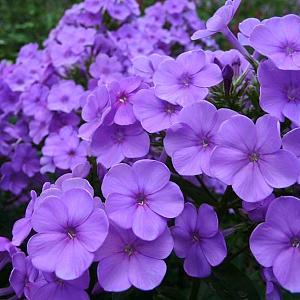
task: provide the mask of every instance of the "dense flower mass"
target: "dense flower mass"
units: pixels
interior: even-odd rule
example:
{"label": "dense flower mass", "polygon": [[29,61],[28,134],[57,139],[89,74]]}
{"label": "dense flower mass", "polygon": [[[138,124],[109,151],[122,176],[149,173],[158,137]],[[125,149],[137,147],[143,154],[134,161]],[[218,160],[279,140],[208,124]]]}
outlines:
{"label": "dense flower mass", "polygon": [[[300,202],[298,198],[300,178],[300,17],[292,14],[261,20],[251,17],[235,25],[239,32],[230,30],[231,22],[243,3],[239,0],[228,0],[204,23],[197,15],[199,1],[187,0],[156,1],[146,7],[136,0],[86,0],[69,8],[41,47],[36,44],[27,44],[21,49],[15,63],[0,61],[0,166],[1,209],[5,215],[0,231],[7,229],[13,219],[11,233],[5,231],[0,239],[0,272],[10,273],[7,287],[0,288],[0,296],[12,300],[18,298],[33,300],[85,300],[112,297],[111,293],[126,291],[125,298],[137,299],[143,297],[137,290],[146,291],[154,299],[197,299],[200,294],[207,300],[214,294],[221,298],[258,300],[264,294],[267,300],[281,300],[281,294],[300,292]],[[212,37],[216,33],[222,34],[234,49],[223,51]],[[259,292],[262,279],[266,287],[266,292]]]}

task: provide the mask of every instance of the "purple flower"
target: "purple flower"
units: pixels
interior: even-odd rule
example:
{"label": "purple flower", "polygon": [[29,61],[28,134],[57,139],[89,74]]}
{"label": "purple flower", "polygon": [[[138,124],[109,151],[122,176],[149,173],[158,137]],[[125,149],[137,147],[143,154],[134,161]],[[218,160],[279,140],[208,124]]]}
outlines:
{"label": "purple flower", "polygon": [[[299,162],[300,156],[300,128],[296,128],[292,130],[285,134],[282,140],[283,148],[284,149],[294,154],[298,159]],[[300,175],[299,173],[298,182],[299,184],[300,182]]]}
{"label": "purple flower", "polygon": [[95,62],[91,64],[89,71],[93,78],[100,79],[98,80],[102,83],[111,83],[111,82],[116,80],[121,79],[121,73],[122,67],[120,63],[116,57],[110,57],[104,53],[100,53],[96,58]]}
{"label": "purple flower", "polygon": [[228,185],[232,185],[233,189],[239,197],[248,202],[256,202],[262,200],[271,194],[274,188],[281,188],[289,186],[295,183],[299,174],[299,165],[297,159],[292,153],[281,149],[281,141],[279,124],[277,119],[268,115],[264,115],[258,119],[255,125],[250,119],[244,116],[234,116],[222,124],[218,133],[218,145],[214,150],[212,154],[210,163],[211,171],[214,176]]}
{"label": "purple flower", "polygon": [[272,268],[264,268],[263,271],[263,277],[266,283],[266,290],[265,294],[266,300],[281,300],[281,294],[280,289],[278,285],[278,282],[274,276]]}
{"label": "purple flower", "polygon": [[300,214],[300,200],[297,198],[289,196],[285,197],[279,197],[271,204],[267,212],[265,222],[257,226],[250,238],[250,247],[253,254],[259,263],[265,267],[273,267],[273,272],[280,285],[292,292],[300,292],[300,284],[299,280],[300,272],[299,266],[300,260],[300,254],[299,250],[300,244],[300,236],[299,238],[300,226],[298,221]]}
{"label": "purple flower", "polygon": [[167,227],[156,240],[146,241],[140,239],[133,234],[132,230],[123,229],[113,224],[110,224],[109,234],[103,244],[97,252],[96,259],[99,260],[98,271],[98,279],[101,286],[107,291],[120,292],[128,289],[133,286],[141,290],[151,290],[158,286],[161,282],[166,272],[166,263],[162,260],[169,256],[173,248],[174,243],[170,233]]}
{"label": "purple flower", "polygon": [[107,169],[118,163],[124,160],[124,158],[138,158],[143,157],[148,154],[150,145],[150,140],[148,135],[143,129],[139,123],[135,123],[135,124],[124,126],[114,124],[109,126],[103,125],[97,129],[93,136],[91,146],[91,150],[93,155],[97,156],[97,162],[103,164]]}
{"label": "purple flower", "polygon": [[167,60],[161,63],[154,75],[153,80],[155,87],[155,93],[160,98],[174,104],[178,104],[182,106],[202,100],[208,95],[208,87],[216,85],[222,81],[222,75],[220,70],[217,65],[208,62],[204,51],[201,50],[197,51],[192,51],[186,52],[178,56],[176,60],[172,59]]}
{"label": "purple flower", "polygon": [[66,126],[60,129],[59,134],[53,134],[48,136],[42,149],[43,156],[53,157],[53,161],[56,167],[63,169],[73,169],[77,165],[86,162],[87,150],[88,145],[86,141],[80,141],[76,130],[70,126]]}
{"label": "purple flower", "polygon": [[102,190],[103,194],[106,199],[105,205],[108,216],[115,223],[121,227],[127,229],[132,228],[135,235],[144,240],[154,240],[166,229],[167,223],[167,218],[173,218],[179,215],[183,208],[183,196],[178,186],[174,183],[169,181],[170,177],[170,172],[166,166],[161,162],[150,160],[139,160],[131,166],[124,164],[120,164],[115,166],[105,175],[102,186]]}
{"label": "purple flower", "polygon": [[260,20],[259,20],[255,18],[247,18],[239,24],[239,27],[240,33],[238,33],[238,39],[241,44],[246,46],[250,46],[251,45],[250,41],[250,37],[255,27],[261,23]]}
{"label": "purple flower", "polygon": [[263,110],[282,121],[286,117],[299,126],[300,124],[300,107],[298,101],[300,98],[300,71],[280,70],[269,60],[260,63],[258,71],[258,77],[260,85],[260,105]]}
{"label": "purple flower", "polygon": [[137,0],[128,0],[124,1],[112,0],[107,3],[107,7],[106,8],[111,17],[121,21],[125,20],[128,17],[133,14],[135,15],[139,15],[140,13],[139,7],[137,2],[135,1]]}
{"label": "purple flower", "polygon": [[27,258],[23,252],[19,252],[14,254],[12,258],[13,269],[10,275],[9,281],[17,296],[21,298],[23,293],[27,300],[31,298],[32,287],[34,283],[38,278],[39,274],[38,270],[34,268],[28,256]]}
{"label": "purple flower", "polygon": [[39,158],[37,154],[37,151],[28,143],[21,143],[23,144],[18,144],[13,155],[12,156],[12,165],[14,169],[16,172],[21,171],[22,171],[27,175],[30,177],[34,176],[39,170],[40,168]]}
{"label": "purple flower", "polygon": [[136,117],[141,123],[142,127],[146,130],[151,133],[159,132],[159,131],[167,129],[172,125],[177,122],[179,113],[182,108],[181,106],[170,103],[166,101],[162,100],[155,96],[153,89],[142,89],[134,96],[133,105],[133,110]]}
{"label": "purple flower", "polygon": [[119,125],[129,125],[135,123],[136,119],[133,112],[132,103],[132,99],[134,95],[140,87],[141,83],[141,78],[134,76],[124,78],[117,82],[117,81],[112,82],[109,86],[109,92],[111,100],[113,112],[114,112],[114,122]]}
{"label": "purple flower", "polygon": [[94,253],[101,245],[106,237],[108,230],[108,222],[105,212],[101,209],[95,206],[92,193],[83,186],[77,185],[72,182],[66,181],[62,185],[61,190],[57,188],[50,188],[44,191],[45,196],[38,201],[31,219],[32,227],[38,233],[31,237],[28,243],[28,252],[34,266],[38,269],[45,272],[55,272],[56,276],[64,280],[72,280],[81,276],[90,266],[94,258]]}
{"label": "purple flower", "polygon": [[264,200],[256,202],[249,202],[243,201],[242,204],[243,209],[246,213],[251,221],[256,222],[261,222],[265,220],[265,216],[269,206],[273,201],[275,197],[272,193],[271,195],[265,198]]}
{"label": "purple flower", "polygon": [[102,8],[104,8],[108,0],[85,0],[84,3],[84,7],[87,11],[95,14],[99,12]]}
{"label": "purple flower", "polygon": [[274,17],[265,21],[261,24],[256,26],[250,36],[250,42],[252,47],[257,51],[271,59],[279,69],[288,70],[300,70],[300,43],[299,39],[300,23],[300,17],[296,15],[287,15],[283,17]]}
{"label": "purple flower", "polygon": [[216,144],[216,135],[219,128],[224,121],[236,114],[234,111],[227,109],[222,109],[218,110],[210,103],[206,101],[202,101],[183,108],[179,115],[178,120],[179,124],[176,124],[168,130],[164,142],[165,149],[168,155],[172,157],[172,162],[177,172],[182,175],[197,175],[203,173],[210,175],[210,160],[211,154]]}
{"label": "purple flower", "polygon": [[241,2],[241,0],[227,0],[224,6],[220,7],[214,14],[206,23],[206,29],[201,29],[197,31],[192,35],[191,39],[194,40],[201,39],[212,35],[218,32],[222,32],[225,28],[226,29],[229,24],[233,18]]}
{"label": "purple flower", "polygon": [[104,119],[111,110],[111,104],[108,92],[106,86],[99,86],[87,96],[86,102],[82,110],[82,119],[88,123],[83,124],[79,129],[79,137],[85,140],[90,141],[93,134],[96,130],[103,122]]}
{"label": "purple flower", "polygon": [[85,272],[83,275],[76,279],[72,280],[63,280],[59,278],[53,273],[47,273],[43,272],[43,280],[37,283],[32,296],[31,300],[41,300],[39,299],[48,300],[63,300],[67,299],[82,300],[90,300],[88,294],[83,290],[88,288],[90,279],[89,277],[89,273]]}
{"label": "purple flower", "polygon": [[77,85],[72,81],[61,81],[61,82],[57,84],[52,87],[49,93],[48,100],[48,108],[51,110],[57,111],[61,111],[66,113],[70,113],[73,109],[77,109],[79,106],[79,101],[80,97],[83,92],[83,88],[81,86]]}
{"label": "purple flower", "polygon": [[198,278],[208,277],[211,273],[211,267],[219,265],[223,261],[227,254],[226,244],[222,233],[219,231],[218,218],[213,208],[207,204],[203,204],[199,207],[198,212],[194,205],[190,203],[186,203],[183,211],[175,220],[175,225],[172,229],[172,234],[174,238],[174,250],[177,256],[184,259],[184,269],[187,274],[193,277],[200,277]]}

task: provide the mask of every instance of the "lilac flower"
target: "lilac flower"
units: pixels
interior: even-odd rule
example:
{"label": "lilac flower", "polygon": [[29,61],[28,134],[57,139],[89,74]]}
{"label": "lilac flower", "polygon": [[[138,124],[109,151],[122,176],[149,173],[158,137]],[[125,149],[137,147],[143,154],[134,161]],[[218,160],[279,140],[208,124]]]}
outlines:
{"label": "lilac flower", "polygon": [[34,176],[39,170],[40,169],[39,158],[37,154],[37,151],[28,143],[21,143],[23,144],[18,144],[13,155],[12,156],[12,165],[14,169],[16,172],[21,171],[22,171],[27,175],[30,177]]}
{"label": "lilac flower", "polygon": [[[294,154],[298,159],[299,162],[300,156],[300,128],[296,128],[292,130],[285,134],[282,140],[283,148],[284,149]],[[300,175],[299,173],[298,182],[299,184],[300,182]]]}
{"label": "lilac flower", "polygon": [[87,96],[86,102],[82,110],[82,119],[88,123],[83,124],[79,129],[79,135],[82,139],[90,141],[93,134],[96,130],[102,124],[104,119],[111,110],[111,104],[108,92],[106,86],[99,86]]}
{"label": "lilac flower", "polygon": [[214,64],[208,63],[204,51],[201,50],[197,51],[186,52],[178,56],[176,60],[167,60],[160,64],[154,75],[153,80],[155,87],[155,92],[158,97],[171,103],[184,106],[185,105],[199,101],[204,99],[208,93],[208,87],[216,85],[222,81],[222,75],[220,69]]}
{"label": "lilac flower", "polygon": [[34,268],[28,256],[27,258],[23,252],[19,252],[14,254],[12,258],[13,269],[11,273],[9,278],[10,284],[14,290],[19,299],[24,295],[27,299],[31,299],[32,287],[34,283],[38,278],[39,274],[38,270]]}
{"label": "lilac flower", "polygon": [[63,299],[90,300],[88,294],[83,290],[88,288],[90,279],[88,272],[86,272],[78,278],[73,280],[63,280],[59,278],[53,273],[47,273],[43,272],[43,280],[37,283],[32,296],[31,300],[41,300],[39,299],[48,300],[65,300]]}
{"label": "lilac flower", "polygon": [[111,83],[111,82],[116,80],[121,79],[121,73],[122,67],[120,63],[116,57],[110,57],[106,54],[102,53],[100,53],[96,58],[95,62],[91,65],[89,70],[92,77],[98,79],[102,83]]}
{"label": "lilac flower", "polygon": [[300,100],[300,71],[280,70],[269,60],[260,63],[258,71],[258,77],[260,85],[260,105],[263,110],[283,121],[285,116],[286,117],[299,126],[300,124],[300,117],[298,100]]}
{"label": "lilac flower", "polygon": [[167,227],[156,240],[146,241],[140,239],[133,234],[132,230],[128,229],[123,229],[113,224],[110,224],[109,234],[103,244],[97,252],[96,260],[99,260],[98,271],[98,279],[101,286],[107,291],[120,292],[128,289],[133,286],[141,290],[151,290],[158,286],[161,282],[166,272],[166,263],[162,260],[169,256],[173,248],[173,240]]}
{"label": "lilac flower", "polygon": [[300,21],[300,17],[296,15],[288,15],[281,17],[274,17],[265,21],[261,24],[256,26],[250,36],[250,42],[252,47],[257,51],[271,59],[278,68],[284,70],[300,70],[300,44],[299,39]]}
{"label": "lilac flower", "polygon": [[121,227],[127,229],[131,228],[136,236],[144,240],[154,240],[166,229],[167,223],[167,218],[173,218],[179,215],[183,208],[183,196],[178,186],[174,183],[169,181],[170,177],[170,172],[166,166],[161,162],[150,160],[139,160],[131,166],[124,164],[120,164],[115,166],[105,175],[102,186],[102,191],[106,200],[105,204],[107,213],[110,219],[115,223]]}
{"label": "lilac flower", "polygon": [[89,191],[84,187],[80,186],[74,187],[72,183],[65,182],[62,186],[61,192],[58,188],[51,188],[45,191],[46,194],[35,209],[31,219],[32,227],[38,233],[31,237],[28,243],[28,252],[34,266],[38,269],[45,272],[55,272],[56,276],[64,280],[72,280],[81,276],[90,266],[94,258],[94,253],[102,244],[108,232],[108,223],[106,215],[102,209],[95,207],[93,198]]}
{"label": "lilac flower", "polygon": [[56,85],[53,86],[50,91],[49,94],[47,102],[48,102],[48,107],[50,110],[66,112],[66,113],[70,113],[73,109],[77,109],[79,106],[79,99],[81,95],[83,92],[83,90],[81,86],[77,85],[72,81],[62,81]]}
{"label": "lilac flower", "polygon": [[274,276],[283,287],[292,292],[300,292],[299,273],[299,267],[300,255],[299,250],[300,242],[299,235],[300,229],[298,221],[300,213],[300,199],[290,196],[286,197],[279,197],[271,204],[267,212],[265,222],[257,226],[250,238],[250,247],[253,254],[260,264],[266,267],[273,267]]}
{"label": "lilac flower", "polygon": [[166,101],[162,100],[155,96],[153,89],[142,89],[134,96],[133,105],[133,110],[136,117],[141,123],[142,127],[146,130],[151,133],[159,132],[159,131],[167,129],[172,125],[177,122],[179,113],[182,108],[181,106],[170,103]]}
{"label": "lilac flower", "polygon": [[227,0],[224,6],[220,7],[214,14],[206,23],[206,29],[201,29],[195,32],[192,36],[192,40],[195,40],[204,38],[212,35],[218,32],[221,32],[225,30],[233,18],[235,14],[238,9],[241,2],[241,0]]}
{"label": "lilac flower", "polygon": [[202,204],[199,208],[198,212],[193,204],[186,203],[183,212],[175,220],[175,225],[172,229],[172,234],[174,238],[174,250],[177,256],[184,259],[184,269],[187,274],[193,277],[200,277],[198,278],[208,277],[211,273],[211,267],[219,265],[223,261],[227,254],[226,244],[222,233],[219,231],[218,218],[213,208],[207,204]]}
{"label": "lilac flower", "polygon": [[164,140],[165,149],[168,155],[172,157],[172,163],[177,172],[182,175],[196,175],[204,173],[211,176],[210,167],[210,160],[211,154],[216,144],[216,135],[219,128],[224,121],[236,114],[234,111],[227,109],[222,109],[218,110],[210,103],[206,101],[202,101],[183,108],[178,117],[179,124],[176,124],[169,129]]}
{"label": "lilac flower", "polygon": [[106,2],[109,2],[106,0],[85,0],[84,3],[84,7],[87,11],[95,14],[99,12],[101,9],[105,7]]}
{"label": "lilac flower", "polygon": [[79,140],[77,132],[70,126],[66,126],[60,129],[59,134],[53,134],[48,136],[42,149],[43,156],[53,157],[53,159],[55,166],[61,169],[73,169],[77,165],[86,162],[87,150],[87,142]]}
{"label": "lilac flower", "polygon": [[136,119],[133,112],[132,103],[132,99],[134,95],[140,87],[141,83],[141,78],[134,76],[124,78],[118,82],[116,81],[112,82],[109,86],[109,92],[114,113],[114,122],[119,125],[129,125],[135,123]]}
{"label": "lilac flower", "polygon": [[91,148],[93,155],[97,156],[97,162],[103,164],[107,169],[118,163],[124,160],[124,158],[138,158],[143,157],[148,154],[150,145],[150,140],[148,135],[138,123],[135,124],[124,126],[114,124],[109,126],[102,125],[94,134],[92,139]]}
{"label": "lilac flower", "polygon": [[261,222],[265,220],[265,216],[269,206],[273,201],[275,198],[274,194],[271,194],[271,195],[267,197],[261,201],[255,202],[249,202],[243,201],[242,204],[243,209],[246,213],[251,221],[256,222]]}
{"label": "lilac flower", "polygon": [[299,165],[297,159],[292,153],[281,149],[281,140],[279,126],[277,119],[268,115],[265,115],[257,120],[255,125],[251,120],[244,116],[235,116],[226,121],[222,124],[218,133],[218,145],[214,150],[212,154],[210,163],[211,171],[214,176],[228,185],[232,185],[233,189],[239,197],[248,202],[256,202],[262,200],[271,194],[274,188],[281,188],[289,186],[296,182],[299,172]]}

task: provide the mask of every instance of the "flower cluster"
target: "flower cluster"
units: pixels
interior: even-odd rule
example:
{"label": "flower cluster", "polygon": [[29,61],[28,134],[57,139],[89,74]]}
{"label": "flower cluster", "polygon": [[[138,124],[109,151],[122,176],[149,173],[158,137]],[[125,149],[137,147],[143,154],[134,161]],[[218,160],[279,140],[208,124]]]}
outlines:
{"label": "flower cluster", "polygon": [[[280,299],[281,287],[292,293],[300,291],[300,200],[295,197],[300,181],[300,80],[300,16],[290,15],[263,20],[249,18],[240,23],[237,35],[230,30],[230,23],[242,2],[238,0],[227,0],[205,24],[198,18],[196,4],[190,0],[170,0],[160,1],[142,10],[137,0],[85,0],[65,12],[57,27],[52,30],[42,50],[35,43],[22,47],[15,63],[0,62],[0,131],[1,187],[13,208],[27,203],[25,215],[13,224],[11,239],[0,237],[0,271],[10,263],[9,287],[0,289],[0,296],[13,295],[31,300],[46,299],[58,300],[63,299],[87,300],[93,294],[125,291],[132,287],[145,291],[152,290],[161,284],[174,261],[189,277],[208,278],[215,272],[210,285],[215,285],[223,266],[228,266],[242,252],[232,248],[232,235],[249,233],[243,241],[261,266],[262,279],[266,282],[266,299]],[[220,51],[211,36],[220,32],[235,49]],[[197,287],[193,284],[191,297]]]}

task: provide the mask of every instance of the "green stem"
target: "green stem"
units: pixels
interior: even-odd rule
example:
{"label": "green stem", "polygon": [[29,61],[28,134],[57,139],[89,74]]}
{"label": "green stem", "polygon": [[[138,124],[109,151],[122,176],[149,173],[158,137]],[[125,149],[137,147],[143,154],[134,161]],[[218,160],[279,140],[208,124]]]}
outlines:
{"label": "green stem", "polygon": [[218,200],[211,192],[207,187],[202,179],[199,175],[196,175],[196,179],[197,179],[201,186],[205,191],[211,199],[217,202],[218,202]]}

